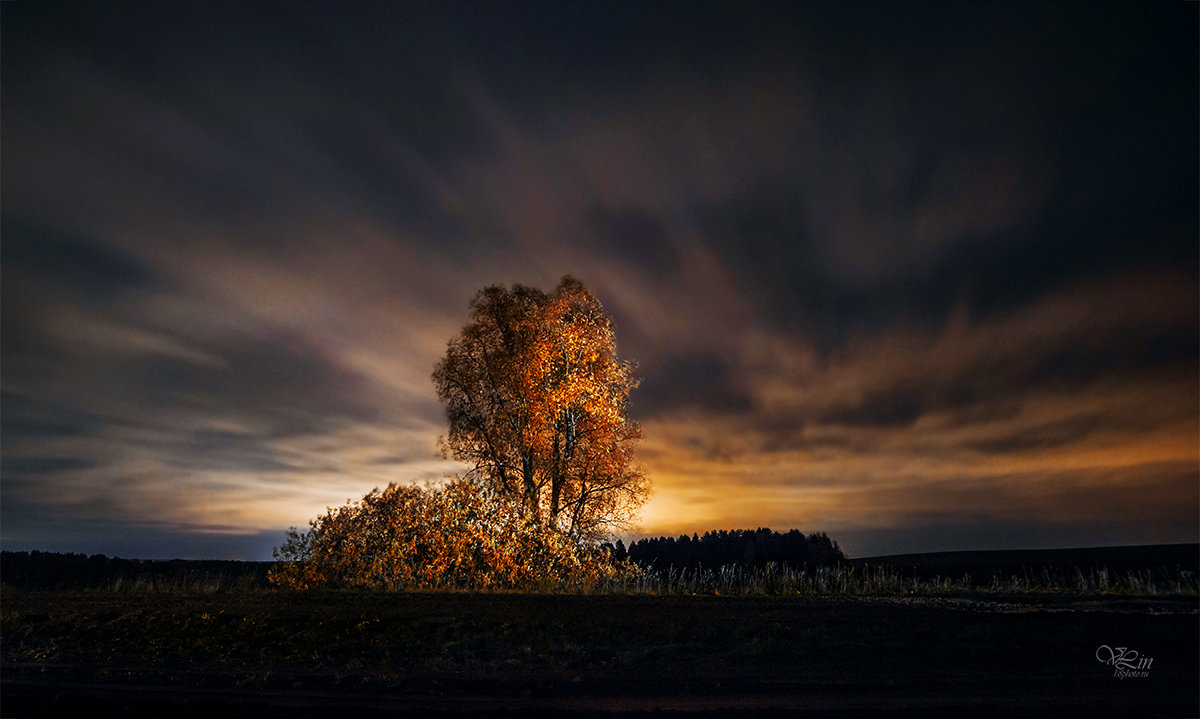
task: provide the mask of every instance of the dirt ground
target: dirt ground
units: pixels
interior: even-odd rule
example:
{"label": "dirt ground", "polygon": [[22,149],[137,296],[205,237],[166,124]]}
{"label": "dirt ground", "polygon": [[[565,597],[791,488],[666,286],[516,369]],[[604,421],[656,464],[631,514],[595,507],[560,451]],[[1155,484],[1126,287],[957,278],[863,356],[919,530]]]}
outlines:
{"label": "dirt ground", "polygon": [[849,716],[864,713],[915,716],[1012,716],[1014,712],[1099,717],[1200,716],[1200,616],[1195,599],[1047,597],[981,601],[963,598],[822,599],[774,597],[576,596],[445,594],[415,595],[253,592],[192,596],[90,592],[5,592],[0,602],[3,615],[0,714],[4,717],[151,713],[169,716],[325,716],[344,709],[358,716],[757,716]]}

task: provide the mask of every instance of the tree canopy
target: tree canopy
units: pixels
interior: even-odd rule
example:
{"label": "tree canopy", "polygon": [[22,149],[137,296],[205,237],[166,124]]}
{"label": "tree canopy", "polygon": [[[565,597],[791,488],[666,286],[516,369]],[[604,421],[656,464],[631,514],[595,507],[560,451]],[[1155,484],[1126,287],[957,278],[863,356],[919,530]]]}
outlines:
{"label": "tree canopy", "polygon": [[632,365],[617,356],[613,323],[595,296],[580,281],[566,276],[552,294],[520,285],[487,287],[477,293],[470,306],[470,321],[449,343],[445,355],[435,368],[433,380],[447,413],[449,433],[441,440],[444,453],[472,465],[474,475],[499,494],[517,501],[530,521],[580,540],[596,540],[626,526],[649,495],[649,481],[634,460],[634,446],[641,437],[641,427],[626,416],[628,394],[637,384]]}

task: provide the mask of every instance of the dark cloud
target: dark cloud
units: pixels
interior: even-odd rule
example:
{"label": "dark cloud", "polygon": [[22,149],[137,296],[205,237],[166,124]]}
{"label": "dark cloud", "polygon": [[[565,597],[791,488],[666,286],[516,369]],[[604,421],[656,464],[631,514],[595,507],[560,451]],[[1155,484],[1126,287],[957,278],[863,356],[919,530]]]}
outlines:
{"label": "dark cloud", "polygon": [[262,436],[224,431],[202,430],[192,434],[186,441],[186,446],[175,448],[169,461],[176,466],[209,472],[236,471],[241,472],[283,472],[298,474],[308,470],[303,465],[283,461],[269,441],[265,441]]}
{"label": "dark cloud", "polygon": [[838,425],[882,427],[904,427],[912,425],[928,410],[932,398],[926,393],[910,389],[868,394],[859,405],[832,407],[819,418],[821,422]]}
{"label": "dark cloud", "polygon": [[5,475],[10,479],[15,476],[34,475],[49,475],[64,471],[70,471],[89,468],[95,466],[95,462],[85,458],[59,457],[27,457],[13,456],[6,454],[0,464]]}
{"label": "dark cloud", "polygon": [[969,448],[983,453],[1003,455],[1018,451],[1063,447],[1086,439],[1100,429],[1100,419],[1094,416],[1086,416],[1022,427],[1013,433],[991,437],[968,444]]}
{"label": "dark cloud", "polygon": [[184,403],[214,415],[246,420],[260,427],[267,438],[322,431],[342,421],[357,420],[371,422],[380,419],[382,410],[371,398],[378,390],[368,378],[342,365],[338,359],[300,338],[281,331],[265,330],[261,334],[236,336],[222,342],[200,346],[199,350],[218,359],[218,363],[200,364],[172,357],[147,357],[139,360],[135,375],[147,379],[148,388],[161,393],[146,399],[163,407]]}
{"label": "dark cloud", "polygon": [[[1194,84],[1192,64],[1172,60],[1166,48],[1188,46],[1185,56],[1195,58],[1194,44],[1183,40],[1179,23],[1154,11],[1103,5],[1095,13],[1026,8],[1008,12],[940,6],[933,10],[877,8],[881,16],[902,15],[893,22],[867,22],[823,35],[818,56],[833,58],[816,66],[817,137],[828,146],[816,164],[800,147],[787,147],[784,171],[747,184],[741,192],[699,212],[722,255],[738,273],[739,285],[762,303],[760,310],[790,329],[803,328],[836,345],[857,329],[879,329],[902,317],[929,323],[966,292],[979,313],[1008,312],[1032,297],[1101,272],[1196,267],[1197,189],[1194,165],[1198,134],[1194,98],[1180,90]],[[886,53],[880,49],[894,45],[926,48]],[[954,49],[928,40],[949,29],[945,42]],[[1055,39],[1061,33],[1079,43],[1066,45]],[[826,11],[842,23],[844,11]]]}
{"label": "dark cloud", "polygon": [[3,412],[0,416],[0,441],[7,441],[77,436],[94,432],[102,426],[104,418],[96,414],[75,409],[63,403],[4,389],[0,396]]}
{"label": "dark cloud", "polygon": [[631,414],[638,417],[651,418],[698,409],[723,413],[742,413],[752,408],[752,399],[738,377],[738,368],[726,358],[709,354],[672,355],[648,368],[641,368],[643,375],[640,387],[631,394]]}
{"label": "dark cloud", "polygon": [[586,213],[584,220],[596,239],[597,248],[601,253],[615,255],[631,268],[659,277],[679,269],[679,258],[673,246],[666,227],[648,210],[641,208],[610,209],[602,206],[596,206]]}
{"label": "dark cloud", "polygon": [[[0,225],[4,240],[0,247],[0,259],[7,276],[17,280],[28,274],[49,280],[61,286],[59,291],[80,292],[90,299],[106,300],[114,298],[124,291],[147,289],[156,282],[153,270],[128,253],[94,238],[46,226],[41,226],[5,217]],[[19,311],[24,304],[23,298],[10,296],[5,304],[10,311]]]}
{"label": "dark cloud", "polygon": [[12,418],[6,403],[5,431],[15,435],[53,428],[94,428],[115,411],[127,421],[175,409],[251,423],[266,439],[320,431],[345,421],[378,421],[383,413],[373,398],[379,392],[370,379],[344,365],[337,358],[304,339],[279,328],[252,325],[244,328],[224,326],[219,318],[209,329],[220,333],[206,337],[197,326],[166,326],[132,317],[127,325],[91,327],[96,335],[73,338],[82,344],[66,345],[59,336],[41,332],[26,351],[40,357],[37,362],[20,366],[5,374],[25,385],[38,385],[38,367],[70,367],[75,377],[64,375],[56,379],[62,393],[76,392],[75,401],[88,396],[87,406],[72,405],[71,399],[41,399],[22,395],[14,405]]}
{"label": "dark cloud", "polygon": [[981,356],[956,368],[956,374],[946,375],[933,372],[869,390],[854,402],[837,403],[821,412],[818,418],[821,422],[854,426],[907,427],[929,413],[950,411],[990,420],[996,414],[987,408],[1012,409],[1010,398],[1034,396],[1041,392],[1083,392],[1103,379],[1153,371],[1165,372],[1174,377],[1181,389],[1196,391],[1196,383],[1187,380],[1199,368],[1200,343],[1176,329],[1172,331],[1117,337],[1098,345],[1080,344],[1048,347],[1044,354],[1027,354],[1005,357],[1000,347],[994,355]]}
{"label": "dark cloud", "polygon": [[839,288],[822,269],[804,211],[803,181],[799,176],[763,178],[727,200],[693,210],[722,261],[735,272],[740,286],[755,305],[755,313],[789,330],[803,330],[827,344],[844,330],[844,321],[853,313],[860,313],[867,309],[855,294]]}
{"label": "dark cloud", "polygon": [[[1170,508],[1191,500],[1199,383],[1200,188],[1194,4],[1005,5],[860,3],[774,4],[523,3],[496,9],[466,3],[227,5],[188,3],[150,6],[19,2],[5,9],[2,50],[5,206],[2,228],[4,539],[60,548],[106,531],[220,552],[381,483],[434,477],[452,466],[430,460],[443,419],[427,378],[477,288],[498,282],[551,286],[569,272],[593,286],[617,320],[619,345],[644,378],[630,408],[647,425],[646,459],[660,489],[646,515],[648,526],[699,532],[731,522],[805,525],[923,549],[1194,537],[1194,525]],[[1105,516],[1143,491],[1144,516],[1105,534]]]}

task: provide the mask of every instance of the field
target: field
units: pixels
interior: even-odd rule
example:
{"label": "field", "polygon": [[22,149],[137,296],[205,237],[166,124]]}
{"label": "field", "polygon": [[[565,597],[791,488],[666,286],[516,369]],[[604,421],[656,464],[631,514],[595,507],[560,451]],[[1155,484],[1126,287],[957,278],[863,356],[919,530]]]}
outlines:
{"label": "field", "polygon": [[[569,716],[792,716],[798,709],[818,717],[883,711],[914,716],[1010,716],[1015,712],[1118,716],[1197,716],[1200,712],[1197,598],[1156,584],[1153,591],[1003,591],[950,585],[940,594],[931,578],[919,592],[776,595],[423,593],[273,592],[252,585],[124,583],[116,588],[51,590],[5,586],[2,599],[3,717],[110,714],[322,716],[343,708],[359,716],[525,716],[530,711]],[[1088,577],[1091,568],[1078,566],[1076,577]],[[985,556],[974,569],[986,574]]]}

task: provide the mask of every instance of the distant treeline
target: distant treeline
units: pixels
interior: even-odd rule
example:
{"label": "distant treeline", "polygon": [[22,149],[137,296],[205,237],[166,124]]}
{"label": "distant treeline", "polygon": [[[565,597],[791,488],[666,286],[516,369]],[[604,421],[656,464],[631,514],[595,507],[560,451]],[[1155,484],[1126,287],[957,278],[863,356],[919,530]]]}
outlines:
{"label": "distant treeline", "polygon": [[847,562],[848,566],[858,568],[886,568],[900,572],[907,577],[929,580],[938,577],[959,579],[968,575],[973,585],[989,585],[996,577],[1008,581],[1016,578],[1039,581],[1049,577],[1059,578],[1094,575],[1100,572],[1113,576],[1139,575],[1156,582],[1176,580],[1182,572],[1189,572],[1193,580],[1200,569],[1200,544],[1182,544],[1126,546],[1040,550],[981,550],[893,555],[852,559]]}
{"label": "distant treeline", "polygon": [[834,565],[845,558],[837,543],[823,533],[805,535],[795,528],[783,534],[763,527],[755,530],[709,531],[702,535],[671,537],[645,538],[633,543],[626,549],[619,539],[613,550],[618,559],[626,557],[645,567],[687,569],[715,569],[723,566],[762,567],[770,563],[797,568]]}
{"label": "distant treeline", "polygon": [[77,589],[110,588],[117,584],[164,583],[183,585],[216,581],[227,582],[260,583],[264,585],[271,562],[257,562],[214,560],[177,560],[163,561],[111,558],[98,554],[89,556],[85,554],[40,552],[0,552],[0,583],[8,587],[27,589]]}
{"label": "distant treeline", "polygon": [[[273,562],[218,560],[140,560],[74,553],[35,552],[0,552],[0,584],[10,588],[52,590],[137,587],[169,587],[174,589],[266,586],[266,579]],[[620,540],[611,546],[615,559],[629,559],[647,568],[710,569],[736,565],[748,569],[773,563],[797,568],[833,565],[845,559],[837,544],[823,533],[806,535],[797,530],[781,533],[762,528],[756,530],[710,531],[700,535],[641,539],[626,548]]]}

